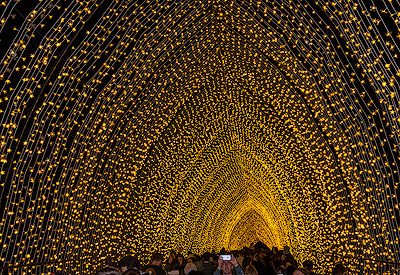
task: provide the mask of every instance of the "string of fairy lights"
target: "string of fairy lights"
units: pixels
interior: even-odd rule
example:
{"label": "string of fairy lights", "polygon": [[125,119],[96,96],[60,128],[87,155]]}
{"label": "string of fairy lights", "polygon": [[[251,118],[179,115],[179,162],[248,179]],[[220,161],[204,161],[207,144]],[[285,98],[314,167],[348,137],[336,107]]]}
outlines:
{"label": "string of fairy lights", "polygon": [[[10,273],[36,274],[65,269],[68,273],[84,274],[102,266],[107,255],[118,258],[125,254],[136,254],[144,262],[154,250],[167,254],[169,250],[200,253],[215,249],[238,249],[257,240],[281,248],[287,244],[297,260],[313,259],[320,273],[331,269],[332,261],[341,260],[351,271],[366,274],[397,274],[399,267],[347,257],[399,262],[399,151],[399,45],[400,3],[396,1],[340,1],[263,0],[237,1],[233,0],[153,1],[118,0],[109,1],[23,0],[0,0],[0,136],[1,140],[0,199],[0,266],[27,266],[9,269]],[[28,266],[32,264],[50,261],[58,263]]]}

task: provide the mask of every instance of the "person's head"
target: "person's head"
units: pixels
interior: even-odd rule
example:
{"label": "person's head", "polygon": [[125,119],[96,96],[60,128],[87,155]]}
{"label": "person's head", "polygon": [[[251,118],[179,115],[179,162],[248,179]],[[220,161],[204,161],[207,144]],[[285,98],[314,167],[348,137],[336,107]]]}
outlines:
{"label": "person's head", "polygon": [[258,275],[257,269],[252,265],[251,264],[246,266],[245,273],[243,274],[248,275]]}
{"label": "person's head", "polygon": [[260,251],[260,256],[261,258],[265,258],[267,255],[266,251],[263,249]]}
{"label": "person's head", "polygon": [[187,259],[187,263],[195,263],[197,261],[196,258],[192,257],[190,257]]}
{"label": "person's head", "polygon": [[176,258],[180,265],[180,266],[184,266],[185,264],[185,260],[183,255],[179,254],[178,254]]}
{"label": "person's head", "polygon": [[129,269],[140,269],[140,264],[137,258],[133,256],[129,255],[128,255],[124,257],[119,261],[119,266],[121,270],[121,272],[124,272]]}
{"label": "person's head", "polygon": [[210,253],[208,252],[206,252],[202,255],[203,261],[211,262],[210,261],[212,262],[213,261],[209,259],[212,257]]}
{"label": "person's head", "polygon": [[283,254],[288,255],[286,254],[290,254],[290,248],[288,246],[284,246],[283,253]]}
{"label": "person's head", "polygon": [[222,271],[224,275],[228,275],[232,274],[233,266],[231,262],[229,261],[223,261],[222,264],[221,269],[222,267]]}
{"label": "person's head", "polygon": [[160,266],[163,260],[163,255],[160,253],[156,252],[155,254],[154,252],[151,258],[151,264],[154,265]]}
{"label": "person's head", "polygon": [[348,274],[345,267],[341,264],[339,263],[338,265],[337,263],[332,272],[332,275],[346,275]]}
{"label": "person's head", "polygon": [[187,263],[184,269],[184,274],[186,275],[190,274],[188,273],[192,271],[197,271],[197,268],[195,264],[193,263]]}
{"label": "person's head", "polygon": [[311,271],[312,271],[313,267],[313,262],[311,260],[307,260],[303,262],[303,267],[308,270]]}
{"label": "person's head", "polygon": [[97,275],[121,275],[121,274],[117,269],[110,267],[106,267],[104,268],[99,270],[94,274]]}
{"label": "person's head", "polygon": [[105,267],[110,267],[116,269],[119,267],[119,264],[115,261],[114,260],[111,256],[107,256],[105,262]]}

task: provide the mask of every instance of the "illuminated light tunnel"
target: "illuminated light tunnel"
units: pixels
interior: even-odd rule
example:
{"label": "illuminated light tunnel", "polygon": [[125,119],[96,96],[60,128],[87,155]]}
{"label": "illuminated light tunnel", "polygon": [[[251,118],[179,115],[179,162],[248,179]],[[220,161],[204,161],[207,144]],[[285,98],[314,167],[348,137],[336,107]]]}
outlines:
{"label": "illuminated light tunnel", "polygon": [[166,254],[170,250],[199,253],[224,248],[235,250],[260,240],[269,246],[288,246],[297,260],[313,259],[320,271],[329,271],[335,261],[340,260],[351,269],[352,274],[398,274],[399,265],[382,262],[399,262],[399,141],[400,127],[399,104],[400,6],[398,1],[330,1],[266,0],[128,1],[5,0],[0,2],[1,169],[0,180],[0,266],[15,274],[66,270],[70,273],[87,274],[102,266],[107,255],[137,254],[143,262],[156,250]]}

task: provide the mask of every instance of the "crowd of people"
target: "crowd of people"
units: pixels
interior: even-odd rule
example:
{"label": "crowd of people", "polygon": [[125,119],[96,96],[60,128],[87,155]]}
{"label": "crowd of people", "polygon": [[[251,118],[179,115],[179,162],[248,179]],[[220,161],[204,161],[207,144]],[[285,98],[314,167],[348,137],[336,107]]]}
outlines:
{"label": "crowd of people", "polygon": [[[109,258],[104,268],[97,271],[95,275],[327,275],[315,273],[312,260],[306,260],[300,265],[291,254],[288,247],[280,251],[275,248],[271,249],[265,247],[263,248],[245,248],[239,251],[228,252],[223,250],[219,253],[211,252],[207,252],[200,256],[195,254],[189,253],[187,257],[179,253],[172,251],[167,259],[164,259],[163,255],[159,253],[154,253],[151,258],[148,264],[142,266],[136,257],[129,255],[122,258],[118,263]],[[342,264],[337,263],[330,274],[335,275],[346,275],[349,273]]]}

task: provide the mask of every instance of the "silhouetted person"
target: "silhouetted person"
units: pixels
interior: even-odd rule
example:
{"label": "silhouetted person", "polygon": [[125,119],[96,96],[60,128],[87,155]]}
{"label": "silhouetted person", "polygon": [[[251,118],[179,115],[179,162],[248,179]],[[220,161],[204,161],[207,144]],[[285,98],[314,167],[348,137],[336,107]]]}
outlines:
{"label": "silhouetted person", "polygon": [[164,267],[166,272],[168,272],[172,270],[171,267],[172,262],[176,259],[177,255],[175,252],[176,251],[171,250],[169,257]]}
{"label": "silhouetted person", "polygon": [[159,253],[153,253],[152,257],[151,258],[150,264],[146,266],[143,268],[144,270],[151,269],[151,268],[155,270],[156,274],[151,274],[154,275],[167,275],[163,268],[162,269],[161,264],[163,260],[163,255]]}
{"label": "silhouetted person", "polygon": [[253,256],[252,262],[251,264],[257,269],[258,275],[274,275],[275,273],[273,269],[271,268],[267,268],[266,264],[261,260],[260,255],[261,254],[257,253]]}
{"label": "silhouetted person", "polygon": [[313,272],[313,269],[314,265],[312,261],[310,260],[306,260],[305,262],[304,260],[303,267],[304,268],[310,272],[310,275],[320,275],[318,274]]}
{"label": "silhouetted person", "polygon": [[119,267],[122,273],[123,273],[129,269],[135,269],[140,270],[140,264],[137,258],[133,256],[129,255],[128,255],[124,257],[119,261]]}
{"label": "silhouetted person", "polygon": [[179,263],[180,269],[182,269],[183,270],[186,264],[186,261],[183,255],[182,254],[178,254],[176,257],[176,258]]}
{"label": "silhouetted person", "polygon": [[116,261],[115,262],[111,256],[107,256],[106,259],[105,267],[107,268],[108,267],[116,269],[118,269],[119,265]]}
{"label": "silhouetted person", "polygon": [[214,272],[216,268],[216,267],[212,261],[212,255],[209,253],[204,253],[202,257],[203,259],[203,274],[206,275],[212,275]]}

